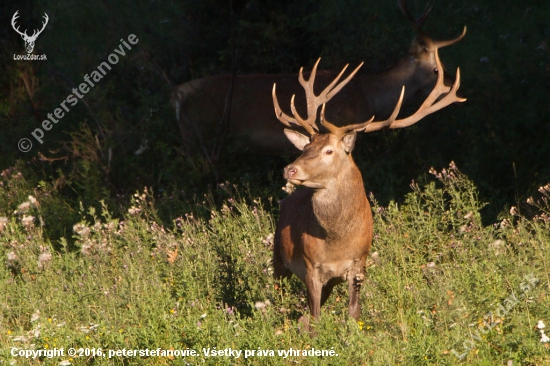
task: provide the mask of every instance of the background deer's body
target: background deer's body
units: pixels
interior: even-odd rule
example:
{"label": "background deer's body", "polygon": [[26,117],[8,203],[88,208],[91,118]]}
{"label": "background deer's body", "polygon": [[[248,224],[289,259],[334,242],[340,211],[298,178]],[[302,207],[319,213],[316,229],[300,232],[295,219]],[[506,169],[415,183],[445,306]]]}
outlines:
{"label": "background deer's body", "polygon": [[[184,143],[189,144],[198,140],[208,151],[208,143],[219,138],[221,124],[226,123],[228,136],[245,138],[247,148],[254,152],[266,155],[284,155],[294,152],[292,146],[283,135],[283,127],[275,122],[271,114],[272,103],[268,93],[274,83],[278,84],[280,92],[279,99],[284,103],[289,103],[292,95],[297,94],[296,105],[298,112],[304,113],[306,106],[296,74],[276,75],[262,74],[264,75],[235,75],[230,99],[228,97],[231,87],[231,75],[218,75],[190,81],[177,87],[174,93],[173,100]],[[408,55],[391,68],[383,72],[358,76],[328,103],[327,117],[337,125],[343,125],[355,120],[364,120],[373,116],[384,119],[392,113],[402,87],[405,86],[406,93],[403,100],[406,106],[417,95],[426,96],[434,86],[437,78],[437,65],[435,60],[437,49],[457,42],[464,36],[465,32],[457,38],[449,41],[434,41],[419,30],[429,11],[415,21],[404,7],[404,3],[400,2],[404,14],[415,23],[417,37],[413,40]],[[316,88],[323,89],[337,74],[331,71],[318,71]],[[223,122],[226,100],[231,100],[231,106],[228,120]],[[450,88],[453,78],[445,74],[444,83]]]}

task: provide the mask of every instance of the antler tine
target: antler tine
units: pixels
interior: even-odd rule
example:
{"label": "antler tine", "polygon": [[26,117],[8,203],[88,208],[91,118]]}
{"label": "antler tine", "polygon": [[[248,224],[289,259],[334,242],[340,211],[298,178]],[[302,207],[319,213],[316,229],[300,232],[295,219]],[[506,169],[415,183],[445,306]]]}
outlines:
{"label": "antler tine", "polygon": [[[455,102],[464,102],[467,98],[461,98],[455,95],[460,85],[460,68],[457,69],[456,78],[454,83],[450,90],[443,83],[443,69],[436,49],[435,54],[438,71],[438,78],[433,90],[415,113],[409,117],[399,120],[395,120],[399,112],[404,93],[404,86],[402,90],[401,96],[393,113],[387,120],[379,122],[372,123],[366,126],[363,132],[372,132],[387,127],[394,129],[407,127],[419,121],[426,116],[439,110]],[[447,93],[441,100],[437,101],[438,98],[445,93]]]}
{"label": "antler tine", "polygon": [[344,72],[347,68],[349,64],[345,66],[337,77],[325,89],[320,95],[319,97],[324,96],[325,101],[322,103],[327,103],[336,94],[351,80],[362,66],[365,62],[361,62],[354,71],[349,74],[342,82],[335,87],[334,86],[342,76]]}
{"label": "antler tine", "polygon": [[323,103],[320,115],[320,123],[332,134],[336,135],[340,137],[340,128],[339,128],[331,123],[325,119],[325,111],[326,103]]}
{"label": "antler tine", "polygon": [[412,26],[415,31],[421,35],[424,34],[420,28],[422,27],[428,16],[432,8],[432,6],[428,3],[424,11],[421,16],[415,19],[412,15],[405,2],[407,0],[399,0],[398,2],[401,10],[405,17],[410,21]]}
{"label": "antler tine", "polygon": [[311,118],[311,114],[309,113],[310,107],[310,101],[309,96],[307,100],[308,108],[308,119],[306,120],[302,119],[296,109],[294,101],[295,101],[295,95],[293,95],[291,99],[291,110],[297,121],[299,125],[303,127],[310,135],[314,135],[318,129],[315,123],[317,108],[313,109],[313,118]]}
{"label": "antler tine", "polygon": [[464,26],[463,31],[461,35],[453,39],[449,40],[442,40],[438,41],[434,40],[432,42],[432,47],[436,48],[437,49],[451,45],[456,43],[463,39],[466,34],[467,30],[467,26]]}
{"label": "antler tine", "polygon": [[359,124],[350,125],[341,127],[338,127],[326,120],[325,115],[325,108],[326,104],[323,104],[321,111],[320,118],[321,123],[330,133],[334,135],[338,138],[342,138],[346,133],[353,131],[359,132],[364,130],[374,119],[374,116],[369,120]]}
{"label": "antler tine", "polygon": [[300,70],[298,79],[305,91],[307,106],[307,119],[302,118],[295,107],[295,94],[291,100],[291,109],[294,117],[290,117],[283,112],[280,107],[276,95],[276,84],[272,90],[272,94],[276,116],[284,124],[289,127],[293,124],[301,126],[312,135],[318,132],[318,128],[316,124],[317,112],[320,105],[326,103],[348,83],[358,71],[363,64],[362,63],[342,81],[338,83],[348,66],[347,64],[337,76],[319,95],[315,95],[314,89],[314,85],[317,69],[320,59],[319,57],[312,69],[309,79],[306,81],[303,75],[303,67]]}
{"label": "antler tine", "polygon": [[274,83],[272,90],[272,95],[274,106],[276,116],[280,122],[281,121],[285,126],[292,127],[291,123],[292,124],[299,126],[300,125],[295,118],[289,116],[282,111],[279,105],[278,100],[276,94],[276,83]]}

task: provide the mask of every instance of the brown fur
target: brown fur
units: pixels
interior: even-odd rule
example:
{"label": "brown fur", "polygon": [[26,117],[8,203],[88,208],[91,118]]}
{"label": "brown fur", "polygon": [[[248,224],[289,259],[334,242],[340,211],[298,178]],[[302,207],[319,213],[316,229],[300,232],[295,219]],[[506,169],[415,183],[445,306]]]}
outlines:
{"label": "brown fur", "polygon": [[[338,125],[345,125],[352,121],[364,121],[375,115],[377,120],[388,118],[398,100],[401,89],[405,85],[404,107],[414,100],[416,95],[423,97],[428,94],[435,84],[437,76],[434,51],[426,48],[420,38],[415,38],[410,48],[409,54],[387,71],[375,74],[358,75],[327,104],[327,119]],[[290,105],[291,96],[296,94],[296,106],[299,113],[303,115],[306,109],[305,99],[296,74],[276,75],[237,75],[234,79],[230,117],[228,123],[229,137],[246,138],[245,147],[252,152],[268,155],[289,155],[295,150],[282,133],[284,126],[276,122],[271,95],[272,84],[277,83],[277,94],[281,105]],[[184,143],[188,146],[190,151],[197,150],[196,142],[202,144],[198,148],[210,149],[209,144],[217,138],[231,82],[231,75],[217,75],[188,82],[177,87],[174,93],[173,99]],[[317,73],[316,91],[322,90],[338,75],[331,71],[321,70]],[[452,86],[452,78],[445,73],[445,85]]]}
{"label": "brown fur", "polygon": [[[306,145],[302,156],[285,168],[285,177],[293,183],[306,186],[282,201],[279,221],[276,229],[273,261],[275,278],[289,277],[293,273],[306,283],[309,307],[313,318],[319,318],[321,305],[326,301],[334,286],[347,280],[349,284],[349,314],[357,320],[361,310],[359,299],[360,284],[365,274],[365,262],[372,242],[373,226],[371,209],[365,194],[362,177],[351,156],[350,151],[346,152],[347,143],[331,134],[313,135],[310,144]],[[327,149],[334,151],[330,155],[326,155]]]}

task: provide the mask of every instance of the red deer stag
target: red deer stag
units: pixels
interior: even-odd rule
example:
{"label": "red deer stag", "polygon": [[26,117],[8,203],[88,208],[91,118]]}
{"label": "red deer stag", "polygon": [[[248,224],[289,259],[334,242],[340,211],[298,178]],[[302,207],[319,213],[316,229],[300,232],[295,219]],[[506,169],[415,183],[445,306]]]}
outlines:
{"label": "red deer stag", "polygon": [[[272,107],[269,92],[275,82],[281,89],[279,99],[285,104],[290,101],[291,96],[300,92],[300,86],[296,81],[297,74],[284,75],[237,75],[232,79],[231,75],[218,75],[190,81],[177,87],[173,98],[183,140],[189,151],[196,151],[197,147],[205,154],[211,154],[212,148],[209,144],[221,138],[224,124],[229,136],[245,138],[250,151],[267,155],[286,155],[294,151],[291,143],[284,137],[281,126],[275,123],[270,111]],[[402,86],[407,88],[403,101],[407,105],[416,95],[427,96],[432,89],[437,77],[437,72],[442,65],[437,66],[435,56],[440,48],[456,43],[465,36],[466,27],[460,36],[452,40],[436,41],[426,35],[421,28],[426,19],[430,9],[426,9],[418,19],[414,19],[405,5],[405,0],[398,0],[402,11],[412,24],[416,34],[409,51],[408,55],[387,71],[371,75],[360,75],[350,81],[346,88],[327,105],[327,117],[339,126],[351,119],[365,120],[373,115],[382,118],[389,118]],[[317,87],[325,87],[337,74],[323,69],[317,73]],[[297,110],[302,114],[306,109],[306,100],[299,94],[295,101]],[[444,82],[450,88],[453,78],[445,74]]]}
{"label": "red deer stag", "polygon": [[[284,178],[293,184],[306,187],[298,190],[281,202],[280,218],[276,228],[273,257],[274,277],[280,279],[294,274],[306,283],[309,310],[313,318],[320,317],[320,308],[327,299],[335,285],[348,281],[349,295],[349,315],[357,320],[360,315],[361,307],[359,300],[361,284],[365,275],[365,262],[372,242],[373,226],[371,209],[365,193],[362,177],[351,155],[358,132],[370,132],[385,128],[401,128],[409,126],[452,103],[466,101],[456,95],[461,76],[457,69],[456,79],[450,90],[444,85],[442,68],[436,50],[435,55],[438,71],[436,85],[418,110],[412,115],[403,119],[396,119],[404,97],[404,87],[393,111],[386,121],[373,122],[374,118],[362,123],[338,127],[328,121],[325,115],[325,103],[347,83],[350,77],[337,85],[342,73],[319,95],[315,95],[313,86],[319,61],[315,64],[308,81],[304,79],[301,68],[298,79],[305,91],[307,102],[307,119],[302,118],[296,108],[293,95],[290,102],[293,118],[281,111],[276,94],[276,85],[271,89],[276,116],[286,127],[300,126],[309,133],[310,137],[290,128],[284,128],[284,133],[292,144],[304,153],[296,160],[284,168]],[[318,107],[322,105],[319,122],[330,132],[320,134],[316,122]],[[310,320],[303,318],[307,325]]]}

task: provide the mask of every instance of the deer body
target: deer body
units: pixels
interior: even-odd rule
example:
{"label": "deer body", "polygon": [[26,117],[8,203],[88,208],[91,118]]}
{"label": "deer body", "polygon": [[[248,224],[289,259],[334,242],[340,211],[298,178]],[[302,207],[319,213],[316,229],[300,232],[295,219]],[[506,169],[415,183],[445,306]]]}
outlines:
{"label": "deer body", "polygon": [[[358,318],[360,313],[359,296],[360,286],[365,273],[365,262],[372,242],[373,228],[371,209],[364,190],[362,177],[350,154],[345,152],[340,145],[344,144],[332,135],[316,135],[305,148],[303,156],[285,169],[285,178],[310,188],[300,189],[282,201],[280,219],[276,229],[273,261],[275,278],[288,277],[293,273],[306,283],[308,295],[308,305],[313,317],[320,316],[320,308],[330,294],[335,285],[348,280],[350,293],[349,312],[354,318]],[[319,174],[319,165],[311,166],[312,161],[319,163],[319,158],[323,161],[326,170]],[[333,152],[329,157],[324,153],[329,148]],[[308,173],[311,169],[315,170],[314,174]]]}
{"label": "deer body", "polygon": [[[236,75],[233,82],[232,101],[228,123],[228,135],[232,137],[244,138],[248,149],[253,152],[271,156],[289,155],[295,151],[284,135],[282,125],[278,124],[270,114],[266,116],[266,111],[272,109],[272,102],[270,92],[274,82],[280,87],[281,92],[279,98],[282,103],[289,104],[292,95],[296,94],[296,106],[299,112],[304,113],[306,109],[305,97],[300,94],[301,88],[296,74],[273,75],[263,74],[259,75]],[[380,118],[387,118],[393,110],[398,99],[402,86],[406,85],[404,102],[407,106],[419,94],[427,94],[434,86],[437,74],[433,72],[433,68],[427,69],[413,57],[409,55],[392,68],[377,74],[363,74],[350,81],[348,85],[327,104],[327,117],[337,125],[343,125],[354,119],[365,120],[373,115]],[[178,87],[175,100],[177,117],[180,125],[183,141],[203,140],[205,144],[217,134],[216,129],[223,117],[227,97],[231,82],[231,75],[219,75],[191,81]],[[338,73],[326,70],[318,71],[316,87],[323,89]]]}
{"label": "deer body", "polygon": [[[177,87],[173,95],[173,100],[184,143],[190,145],[197,141],[202,145],[203,151],[209,149],[208,143],[220,138],[221,124],[227,124],[226,134],[231,137],[244,138],[246,148],[255,153],[266,155],[287,155],[294,151],[291,144],[283,136],[283,126],[277,124],[269,111],[272,107],[269,91],[275,82],[278,86],[280,91],[279,99],[286,104],[290,102],[292,95],[297,94],[295,104],[299,113],[306,111],[306,100],[300,93],[301,89],[295,74],[278,75],[262,74],[260,75],[237,75],[232,79],[231,75],[218,75],[191,81]],[[435,59],[439,48],[458,42],[465,34],[465,28],[462,35],[450,41],[434,41],[420,30],[420,25],[424,22],[428,11],[418,20],[414,20],[404,5],[404,0],[399,0],[403,13],[414,22],[414,27],[417,34],[410,47],[408,54],[394,66],[387,70],[379,73],[361,75],[350,81],[346,88],[328,102],[327,118],[337,125],[344,125],[354,120],[365,120],[373,115],[380,119],[387,119],[392,112],[404,85],[406,92],[402,101],[407,105],[419,94],[422,98],[429,93],[435,85],[441,63],[437,64]],[[323,89],[338,75],[330,70],[318,71],[316,88]],[[444,84],[450,89],[453,78],[444,73]],[[231,100],[229,110],[225,104]],[[229,111],[227,118],[224,114],[225,110]],[[195,146],[188,150],[196,150]]]}
{"label": "deer body", "polygon": [[[372,243],[373,225],[371,209],[365,194],[361,174],[351,156],[358,132],[371,132],[386,128],[404,128],[416,123],[426,116],[454,103],[466,101],[457,95],[460,84],[460,73],[458,69],[452,87],[445,86],[443,69],[438,56],[437,46],[427,44],[419,37],[416,47],[429,49],[436,67],[428,72],[436,71],[437,76],[435,84],[417,111],[406,118],[398,119],[408,83],[401,87],[401,92],[388,116],[375,122],[373,117],[361,123],[339,126],[328,121],[330,114],[325,114],[328,102],[347,93],[359,93],[373,104],[380,107],[386,101],[381,85],[387,85],[388,81],[402,82],[408,75],[409,66],[397,67],[385,77],[386,81],[361,93],[357,89],[346,87],[346,92],[339,93],[352,79],[361,65],[346,77],[342,82],[338,83],[346,68],[317,95],[314,90],[319,60],[314,66],[308,79],[304,79],[303,68],[299,71],[298,80],[305,92],[307,118],[302,118],[303,113],[298,110],[294,95],[290,100],[292,116],[282,111],[277,93],[283,86],[273,85],[272,98],[276,117],[285,127],[283,132],[291,143],[303,153],[297,160],[284,168],[284,178],[293,185],[303,187],[282,201],[279,221],[276,228],[273,257],[274,275],[277,280],[294,274],[306,283],[309,309],[313,318],[319,318],[321,305],[326,301],[334,286],[348,280],[349,300],[348,308],[350,316],[356,319],[361,315],[360,288],[365,275],[366,258]],[[316,122],[320,105],[319,123],[329,132],[321,134]],[[405,15],[412,20],[403,0],[399,1]],[[416,27],[423,22],[427,14],[427,9],[419,20],[413,20]],[[292,128],[296,126],[303,128],[311,138]],[[356,111],[351,120],[361,118],[362,114]],[[422,82],[414,81],[411,85],[418,87]],[[402,63],[415,62],[405,59]],[[337,111],[338,104],[332,104]],[[334,119],[339,115],[332,113]]]}

